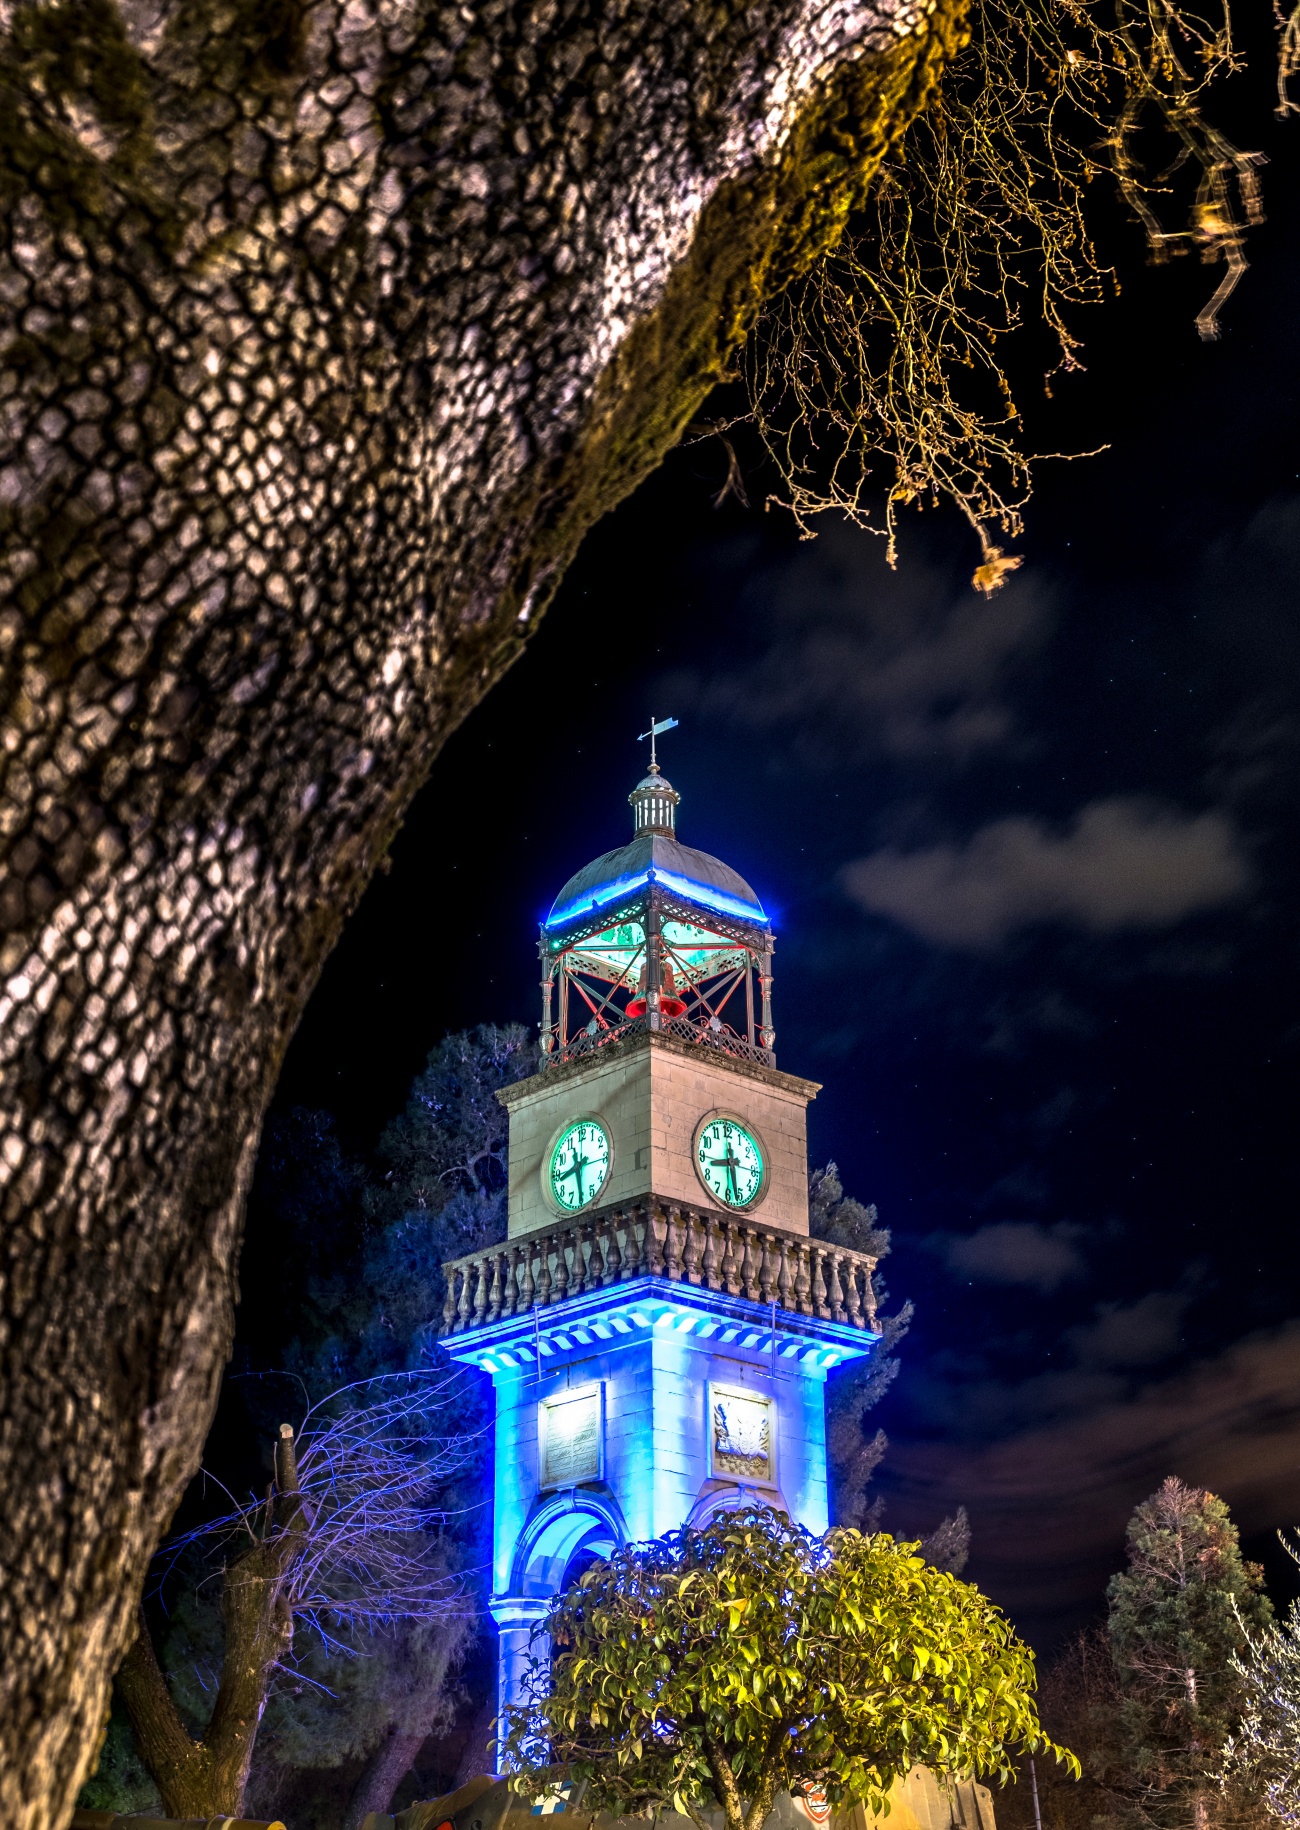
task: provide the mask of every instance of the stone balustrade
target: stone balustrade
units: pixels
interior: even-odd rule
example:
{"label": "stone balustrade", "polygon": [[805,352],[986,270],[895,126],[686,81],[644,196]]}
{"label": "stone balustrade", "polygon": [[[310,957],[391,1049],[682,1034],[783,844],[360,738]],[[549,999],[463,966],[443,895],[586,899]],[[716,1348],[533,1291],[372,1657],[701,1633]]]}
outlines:
{"label": "stone balustrade", "polygon": [[554,1304],[592,1290],[648,1275],[717,1291],[791,1313],[839,1322],[861,1329],[875,1328],[875,1298],[871,1276],[878,1260],[857,1251],[758,1224],[742,1216],[720,1215],[686,1207],[651,1202],[568,1221],[443,1264],[446,1287],[443,1335],[451,1335]]}

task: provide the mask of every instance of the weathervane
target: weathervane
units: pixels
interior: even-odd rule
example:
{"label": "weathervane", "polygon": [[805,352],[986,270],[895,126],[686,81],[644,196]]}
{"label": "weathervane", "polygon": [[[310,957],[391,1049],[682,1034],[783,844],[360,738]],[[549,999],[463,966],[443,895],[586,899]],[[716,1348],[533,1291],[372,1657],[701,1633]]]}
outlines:
{"label": "weathervane", "polygon": [[650,762],[649,766],[651,771],[658,771],[655,742],[657,736],[678,727],[678,722],[675,718],[669,717],[656,722],[652,717],[652,724],[648,731],[639,735],[637,741],[643,741],[648,737],[651,743]]}

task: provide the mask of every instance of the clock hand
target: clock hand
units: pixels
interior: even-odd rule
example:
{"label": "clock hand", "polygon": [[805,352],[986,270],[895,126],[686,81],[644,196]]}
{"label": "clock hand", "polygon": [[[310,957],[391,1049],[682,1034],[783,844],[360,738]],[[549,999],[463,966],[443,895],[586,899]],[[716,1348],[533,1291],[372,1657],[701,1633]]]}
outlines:
{"label": "clock hand", "polygon": [[727,1169],[729,1183],[733,1197],[739,1199],[739,1191],[735,1173],[735,1168],[738,1161],[728,1145],[726,1155],[709,1160],[709,1166]]}

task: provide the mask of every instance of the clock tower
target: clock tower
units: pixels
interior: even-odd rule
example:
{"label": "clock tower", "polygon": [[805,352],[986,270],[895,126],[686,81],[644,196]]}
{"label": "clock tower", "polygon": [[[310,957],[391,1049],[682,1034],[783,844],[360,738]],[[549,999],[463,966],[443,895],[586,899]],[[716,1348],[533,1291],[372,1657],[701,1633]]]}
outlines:
{"label": "clock tower", "polygon": [[540,931],[542,1010],[539,1072],[501,1092],[510,1119],[507,1240],[445,1266],[444,1347],[492,1376],[497,1394],[492,1611],[500,1629],[499,1703],[517,1698],[534,1626],[557,1593],[593,1558],[761,1497],[819,1533],[828,1525],[823,1386],[830,1370],[875,1348],[874,1258],[809,1238],[806,1108],[819,1087],[777,1068],[772,1011],[773,929],[755,891],[724,862],[677,840],[678,794],[659,772],[653,740],[668,722],[651,730],[651,768],[632,793],[632,841],[580,869],[559,893]]}

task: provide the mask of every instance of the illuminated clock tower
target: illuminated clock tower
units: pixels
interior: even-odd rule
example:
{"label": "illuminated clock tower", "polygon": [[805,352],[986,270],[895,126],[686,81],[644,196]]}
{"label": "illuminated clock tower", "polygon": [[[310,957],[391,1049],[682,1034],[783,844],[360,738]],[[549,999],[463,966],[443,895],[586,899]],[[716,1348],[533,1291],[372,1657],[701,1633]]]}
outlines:
{"label": "illuminated clock tower", "polygon": [[668,723],[651,731],[651,768],[632,793],[633,839],[578,871],[562,889],[540,931],[542,1007],[540,1071],[499,1095],[509,1113],[509,1221],[506,1241],[446,1265],[445,1348],[493,1376],[497,1410],[492,1612],[500,1629],[499,1702],[517,1697],[532,1628],[551,1599],[590,1559],[761,1496],[818,1533],[829,1524],[823,1392],[829,1370],[872,1351],[877,1341],[871,1257],[809,1238],[805,1109],[819,1087],[777,1068],[772,1013],[773,931],[755,891],[719,859],[678,842],[678,794],[659,772],[653,739]]}

